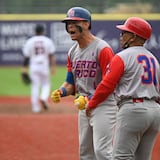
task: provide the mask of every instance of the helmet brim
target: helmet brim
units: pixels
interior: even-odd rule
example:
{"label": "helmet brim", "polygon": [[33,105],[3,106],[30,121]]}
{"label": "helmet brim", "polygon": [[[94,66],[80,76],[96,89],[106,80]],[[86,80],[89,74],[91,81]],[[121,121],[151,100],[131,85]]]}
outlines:
{"label": "helmet brim", "polygon": [[66,18],[63,20],[61,21],[64,22],[64,23],[68,21],[89,21],[87,19],[76,17],[68,17],[70,18]]}
{"label": "helmet brim", "polygon": [[134,32],[126,27],[127,26],[122,25],[118,25],[115,27],[123,31],[127,31],[132,33]]}

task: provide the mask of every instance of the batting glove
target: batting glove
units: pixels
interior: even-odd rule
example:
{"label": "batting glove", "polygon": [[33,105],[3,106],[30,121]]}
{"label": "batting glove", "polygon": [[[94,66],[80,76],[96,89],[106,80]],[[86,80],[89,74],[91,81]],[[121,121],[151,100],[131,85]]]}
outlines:
{"label": "batting glove", "polygon": [[54,103],[59,103],[61,99],[61,91],[60,90],[56,90],[51,93],[51,98]]}
{"label": "batting glove", "polygon": [[74,100],[74,105],[80,110],[84,110],[85,108],[86,103],[87,105],[88,99],[88,98],[83,96],[79,96],[78,98]]}

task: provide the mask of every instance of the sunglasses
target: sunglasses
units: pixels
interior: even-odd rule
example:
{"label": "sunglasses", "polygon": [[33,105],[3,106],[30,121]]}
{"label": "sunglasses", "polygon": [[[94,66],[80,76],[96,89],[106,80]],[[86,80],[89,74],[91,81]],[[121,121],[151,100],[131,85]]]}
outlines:
{"label": "sunglasses", "polygon": [[126,31],[122,31],[120,34],[120,36],[122,36],[127,33],[128,34],[133,34],[133,33]]}

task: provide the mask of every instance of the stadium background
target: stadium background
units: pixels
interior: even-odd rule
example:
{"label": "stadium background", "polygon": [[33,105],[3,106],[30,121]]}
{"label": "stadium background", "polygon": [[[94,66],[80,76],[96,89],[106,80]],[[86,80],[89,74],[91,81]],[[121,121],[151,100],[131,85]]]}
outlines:
{"label": "stadium background", "polygon": [[[46,34],[54,40],[57,49],[56,54],[57,64],[65,64],[67,52],[70,47],[73,43],[70,38],[65,29],[64,23],[60,22],[65,18],[65,15],[61,14],[21,14],[1,14],[0,17],[0,65],[14,65],[21,64],[22,60],[22,55],[21,50],[23,45],[26,40],[34,34],[34,28],[37,23],[43,24],[46,28]],[[97,36],[107,41],[112,47],[115,53],[120,52],[119,39],[119,30],[114,27],[118,24],[122,24],[125,19],[131,16],[138,16],[144,18],[150,22],[152,26],[153,30],[152,37],[147,43],[147,48],[152,51],[155,56],[160,60],[160,32],[159,30],[160,14],[93,14],[92,28],[91,31]]]}
{"label": "stadium background", "polygon": [[[0,137],[0,159],[7,160],[29,160],[67,160],[71,159],[78,160],[78,142],[77,119],[77,111],[73,105],[73,97],[69,97],[62,100],[62,103],[58,104],[54,104],[50,103],[50,110],[41,114],[35,115],[30,112],[30,103],[28,95],[22,97],[20,96],[16,97],[16,88],[15,90],[15,96],[6,95],[0,94],[0,126],[1,130]],[[22,14],[0,14],[0,68],[8,68],[8,74],[11,74],[9,70],[14,66],[19,68],[22,62],[22,56],[21,49],[26,39],[34,34],[33,29],[37,23],[41,23],[45,26],[47,30],[46,34],[53,39],[57,47],[56,57],[57,61],[57,65],[64,65],[66,62],[67,51],[72,44],[73,43],[68,36],[65,30],[65,25],[60,21],[66,16],[63,14]],[[153,28],[153,32],[151,40],[147,42],[147,46],[160,61],[160,33],[159,29],[160,15],[158,14],[93,14],[92,31],[96,36],[108,41],[116,53],[120,50],[119,43],[119,31],[114,27],[118,24],[121,24],[125,19],[131,16],[138,16],[147,19],[151,24]],[[152,156],[152,160],[160,160],[160,135],[156,141]],[[11,87],[11,83],[6,85],[6,90],[10,91]],[[7,79],[8,76],[1,78],[1,81]],[[18,83],[15,82],[15,86],[19,87]]]}

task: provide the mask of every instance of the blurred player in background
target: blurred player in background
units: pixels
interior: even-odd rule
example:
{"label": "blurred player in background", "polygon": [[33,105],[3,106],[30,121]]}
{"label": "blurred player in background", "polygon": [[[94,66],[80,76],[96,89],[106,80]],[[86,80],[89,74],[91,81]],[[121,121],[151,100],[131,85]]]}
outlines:
{"label": "blurred player in background", "polygon": [[[48,98],[50,94],[50,86],[51,88],[50,81],[50,71],[53,75],[55,72],[56,66],[55,55],[54,57],[55,50],[55,46],[52,40],[46,36],[44,34],[45,30],[43,25],[37,24],[35,28],[35,35],[27,40],[25,44],[24,45],[23,50],[24,60],[22,70],[22,78],[26,84],[31,82],[31,98],[32,110],[35,114],[41,112],[41,108],[48,109]],[[28,68],[29,66],[29,70],[28,72]]]}
{"label": "blurred player in background", "polygon": [[160,77],[160,67],[158,62],[154,55],[148,50],[144,47],[144,43],[151,37],[152,29],[149,23],[143,19],[136,17],[132,17],[127,19],[124,25],[118,25],[117,28],[121,30],[121,34],[120,39],[121,46],[124,50],[114,56],[112,60],[108,71],[101,82],[98,86],[93,97],[92,97],[87,106],[87,110],[90,110],[105,100],[114,90],[116,87],[115,93],[117,100],[119,108],[119,112],[117,114],[117,118],[115,134],[113,145],[113,160],[151,160],[152,151],[154,143],[158,134],[160,125],[160,106],[157,102],[159,101],[160,97],[159,91],[160,87],[159,83]]}
{"label": "blurred player in background", "polygon": [[[103,75],[105,75],[107,67],[114,55],[114,54],[110,46],[104,41],[96,37],[90,32],[91,26],[91,16],[88,10],[80,7],[74,7],[69,9],[67,13],[67,17],[63,21],[66,26],[66,30],[70,36],[73,41],[77,41],[71,48],[68,53],[67,73],[66,80],[59,89],[52,92],[51,97],[54,102],[60,102],[61,97],[77,94],[80,98],[81,96],[83,102],[84,97],[90,98],[93,94],[98,84],[102,79]],[[104,102],[96,106],[92,113],[90,117],[86,117],[85,110],[79,110],[78,120],[79,122],[79,126],[80,160],[110,160],[112,153],[112,138],[116,116],[116,112],[117,108],[116,103],[112,94],[104,101]]]}

